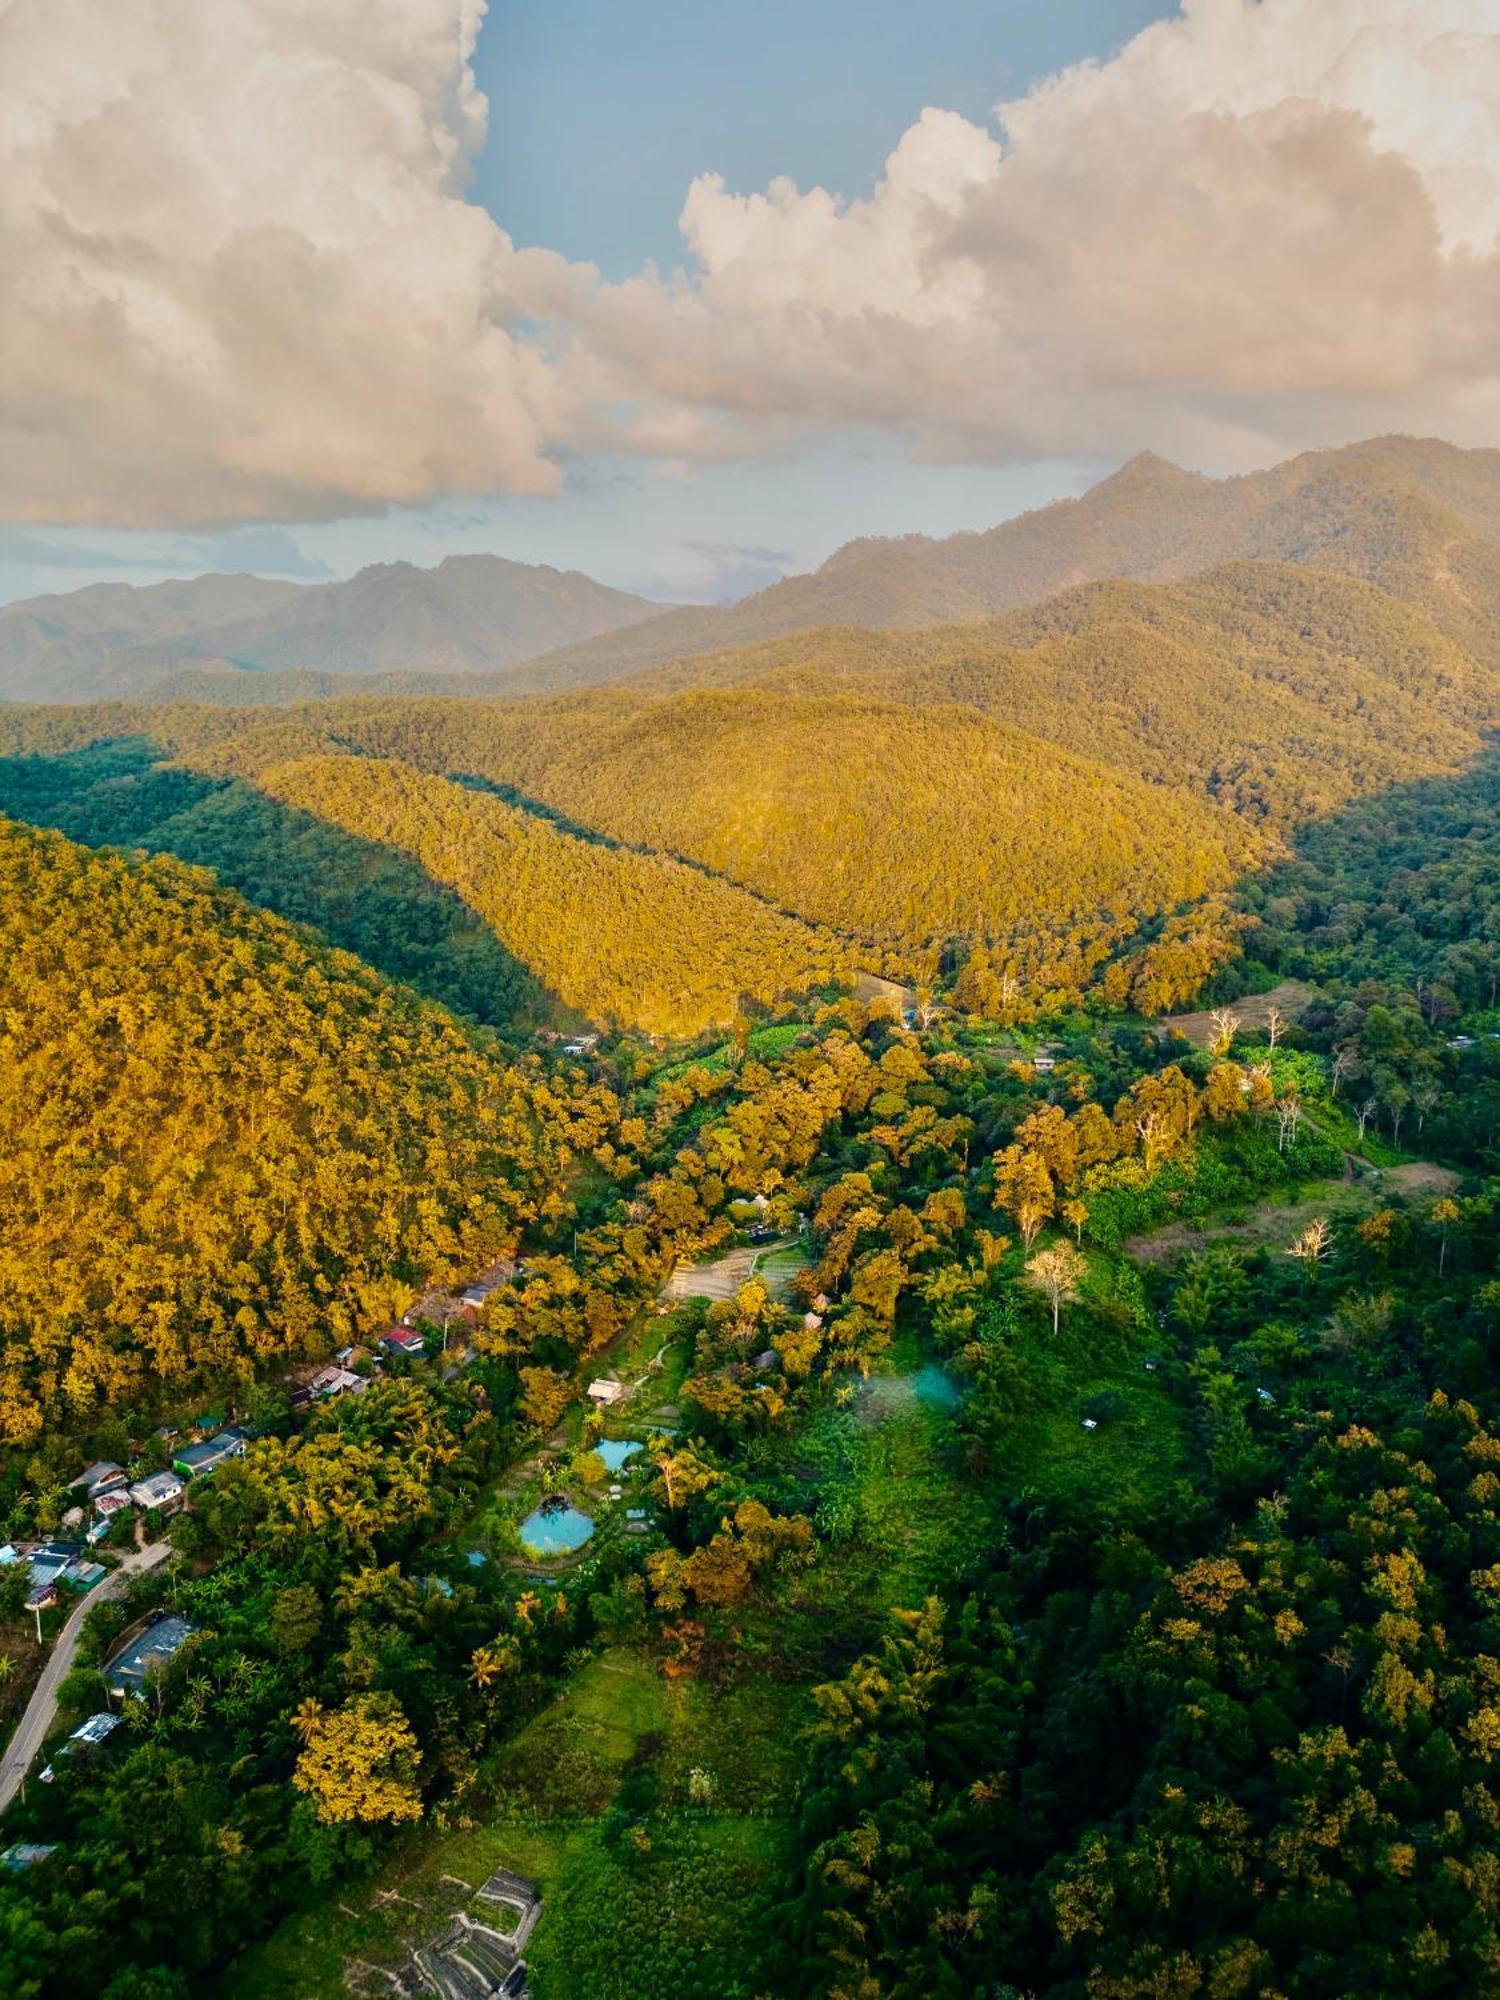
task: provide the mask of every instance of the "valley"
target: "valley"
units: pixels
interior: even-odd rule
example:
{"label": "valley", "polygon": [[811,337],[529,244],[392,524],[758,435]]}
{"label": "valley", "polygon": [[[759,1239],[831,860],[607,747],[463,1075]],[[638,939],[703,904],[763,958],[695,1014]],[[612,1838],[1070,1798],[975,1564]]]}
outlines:
{"label": "valley", "polygon": [[[0,1653],[20,1704],[76,1603],[41,1553],[62,1539],[102,1564],[42,1747],[54,1770],[5,1810],[0,1987],[21,1999],[529,1992],[538,2000],[953,2000],[978,1991],[1083,1995],[1481,1991],[1499,1947],[1488,1893],[1500,1299],[1500,784],[1489,739],[1500,718],[1500,478],[1493,455],[1380,439],[1225,483],[1138,461],[1082,498],[953,543],[864,544],[726,611],[625,609],[618,626],[468,677],[438,656],[394,688],[297,638],[308,592],[267,594],[243,705],[201,664],[149,694],[142,621],[247,618],[251,590],[74,606],[113,698],[0,707],[0,1027],[6,1280],[0,1298]],[[108,1676],[154,1618],[178,1635],[127,1695]],[[62,1757],[71,1733],[106,1710],[128,1724]]]}

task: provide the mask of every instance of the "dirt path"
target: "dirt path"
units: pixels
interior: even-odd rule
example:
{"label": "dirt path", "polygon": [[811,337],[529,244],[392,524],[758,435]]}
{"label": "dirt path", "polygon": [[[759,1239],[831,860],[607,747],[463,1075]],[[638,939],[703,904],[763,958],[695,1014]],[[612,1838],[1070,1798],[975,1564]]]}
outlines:
{"label": "dirt path", "polygon": [[66,1622],[0,1764],[0,1814],[8,1808],[55,1720],[58,1688],[72,1667],[85,1618],[93,1606],[119,1594],[133,1573],[154,1568],[171,1553],[170,1543],[160,1542],[127,1553],[121,1564],[80,1600]]}

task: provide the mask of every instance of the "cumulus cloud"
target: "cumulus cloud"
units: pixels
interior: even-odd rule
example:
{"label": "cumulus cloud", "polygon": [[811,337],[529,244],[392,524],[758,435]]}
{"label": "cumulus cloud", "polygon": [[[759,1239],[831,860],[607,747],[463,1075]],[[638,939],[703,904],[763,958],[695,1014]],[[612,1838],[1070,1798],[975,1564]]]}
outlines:
{"label": "cumulus cloud", "polygon": [[625,451],[670,467],[772,452],[809,433],[879,428],[932,455],[999,460],[1157,448],[1215,468],[1255,463],[1297,446],[1401,427],[1500,444],[1500,29],[1495,0],[1193,0],[1107,61],[1078,65],[996,110],[992,128],[933,107],[899,139],[872,194],[856,201],[782,180],[745,195],[707,174],[685,199],[683,270],[615,284],[545,251],[520,251],[463,189],[486,119],[468,63],[484,0],[0,0],[0,66],[12,101],[0,142],[0,514],[14,520],[158,524],[306,518],[448,494],[555,491],[568,459]]}
{"label": "cumulus cloud", "polygon": [[662,403],[825,426],[897,426],[932,454],[995,457],[1130,450],[1149,443],[1204,463],[1245,464],[1293,446],[1390,428],[1429,428],[1500,443],[1500,20],[1494,0],[1189,0],[1180,16],[1147,29],[1109,62],[1080,64],[996,110],[996,130],[929,108],[898,143],[871,197],[851,202],[778,180],[764,194],[736,195],[711,175],[692,186],[681,222],[696,268],[690,283],[583,288],[569,304],[593,349]]}
{"label": "cumulus cloud", "polygon": [[564,430],[565,380],[517,330],[513,273],[530,262],[462,191],[486,118],[469,66],[482,0],[0,0],[0,65],[8,98],[0,136],[0,510],[12,520],[150,525],[314,516],[448,492],[554,490],[559,476],[547,448]]}

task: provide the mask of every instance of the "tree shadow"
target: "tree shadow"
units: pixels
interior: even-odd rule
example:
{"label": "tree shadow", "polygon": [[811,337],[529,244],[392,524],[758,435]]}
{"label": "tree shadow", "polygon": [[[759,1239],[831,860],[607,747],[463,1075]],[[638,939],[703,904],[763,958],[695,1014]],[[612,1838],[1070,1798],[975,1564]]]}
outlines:
{"label": "tree shadow", "polygon": [[250,901],[290,921],[313,928],[327,941],[473,1021],[499,1028],[546,1014],[546,996],[524,965],[505,950],[481,918],[449,888],[430,880],[411,856],[331,827],[310,813],[278,803],[239,780],[211,778],[166,761],[172,753],[143,736],[98,743],[68,755],[0,757],[0,813],[55,829],[86,845],[139,848],[207,867]]}
{"label": "tree shadow", "polygon": [[1342,810],[1303,824],[1291,837],[1291,855],[1239,884],[1235,900],[1259,921],[1248,950],[1272,971],[1323,983],[1376,979],[1422,989],[1423,1011],[1433,1022],[1500,1005],[1500,741],[1494,741],[1462,772],[1419,779],[1355,802]]}

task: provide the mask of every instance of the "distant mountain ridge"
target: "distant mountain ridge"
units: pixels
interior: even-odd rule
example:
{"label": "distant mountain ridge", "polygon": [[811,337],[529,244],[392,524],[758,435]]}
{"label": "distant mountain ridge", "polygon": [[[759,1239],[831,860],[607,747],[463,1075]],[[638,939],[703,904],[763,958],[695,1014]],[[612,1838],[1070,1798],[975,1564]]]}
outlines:
{"label": "distant mountain ridge", "polygon": [[1176,583],[1232,563],[1261,562],[1330,572],[1399,596],[1477,661],[1500,668],[1500,453],[1398,436],[1303,455],[1263,472],[1217,480],[1143,453],[1084,493],[976,533],[851,541],[810,574],[788,578],[729,606],[663,608],[580,575],[483,556],[451,557],[430,571],[402,563],[375,566],[344,583],[304,586],[222,577],[138,590],[112,586],[0,609],[0,697],[16,700],[152,699],[232,705],[282,705],[349,693],[521,696],[567,691],[831,627],[897,632],[988,621],[1106,582]]}
{"label": "distant mountain ridge", "polygon": [[670,661],[777,639],[800,630],[833,626],[909,629],[994,617],[1087,583],[1118,580],[1178,581],[1231,561],[1262,560],[1326,569],[1378,585],[1418,605],[1449,636],[1500,665],[1500,451],[1463,449],[1437,441],[1390,437],[1296,457],[1267,471],[1219,480],[1182,469],[1146,452],[1078,497],[1015,517],[987,531],[932,540],[921,536],[851,541],[813,573],[784,580],[728,607],[681,608],[607,637],[567,648],[528,665],[528,684],[539,690],[607,679]]}
{"label": "distant mountain ridge", "polygon": [[96,586],[68,595],[26,600],[0,609],[0,698],[25,701],[70,701],[128,698],[165,679],[186,674],[195,684],[215,678],[230,692],[263,672],[322,678],[389,673],[413,676],[499,673],[530,657],[660,615],[662,606],[573,572],[476,554],[449,557],[430,570],[404,562],[371,566],[345,582],[302,585],[249,577],[205,576],[186,583]]}

